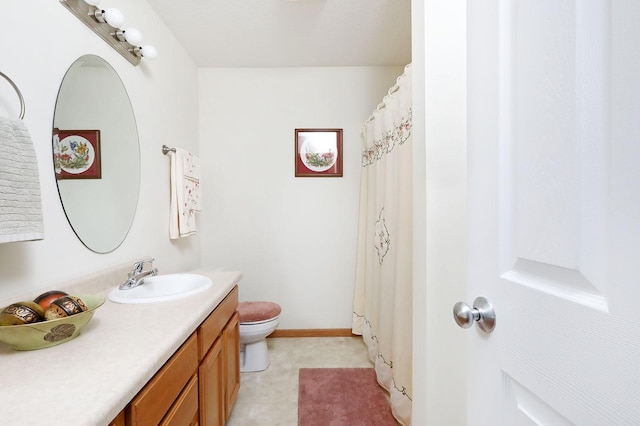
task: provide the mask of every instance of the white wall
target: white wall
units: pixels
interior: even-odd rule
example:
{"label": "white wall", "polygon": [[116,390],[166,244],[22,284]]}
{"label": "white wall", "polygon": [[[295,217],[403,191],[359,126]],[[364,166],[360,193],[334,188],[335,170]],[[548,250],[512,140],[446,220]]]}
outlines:
{"label": "white wall", "polygon": [[[0,300],[41,288],[53,288],[56,284],[145,256],[156,256],[156,264],[163,273],[199,267],[200,253],[200,236],[171,243],[168,237],[168,158],[161,154],[161,144],[178,145],[198,152],[198,123],[197,68],[145,1],[109,0],[108,5],[122,9],[127,23],[140,28],[146,42],[155,45],[159,52],[158,58],[134,67],[55,0],[3,0],[0,5],[0,70],[12,78],[19,87],[27,103],[25,120],[35,146],[41,181],[45,235],[43,241],[0,244]],[[111,64],[120,75],[132,101],[138,127],[141,147],[141,192],[136,216],[129,235],[121,247],[109,254],[94,254],[81,244],[67,223],[56,189],[51,153],[51,138],[54,107],[59,86],[66,71],[76,58],[89,53],[101,56]],[[0,79],[0,115],[18,117],[19,103],[10,86]],[[96,88],[95,96],[108,96]]]}
{"label": "white wall", "polygon": [[414,105],[417,119],[414,125],[414,152],[416,160],[414,164],[414,234],[415,238],[414,283],[413,425],[466,425],[468,331],[456,327],[451,310],[456,301],[470,302],[466,289],[467,276],[466,153],[466,0],[452,0],[444,2],[439,0],[413,0],[412,5],[412,35],[414,78]]}
{"label": "white wall", "polygon": [[[403,67],[340,68],[200,69],[200,150],[207,163],[203,178],[204,204],[202,215],[202,263],[243,271],[240,300],[273,300],[282,306],[280,329],[351,328],[360,178],[360,127],[403,71]],[[340,178],[294,178],[294,132],[295,128],[342,128],[344,133],[344,176]]]}
{"label": "white wall", "polygon": [[425,9],[423,0],[412,0],[412,42],[413,132],[413,153],[414,157],[413,168],[413,257],[413,303],[412,310],[413,318],[412,331],[413,335],[412,350],[412,423],[416,425],[428,425],[427,421],[428,411],[432,409],[427,398],[427,360],[429,356],[427,345],[427,329],[426,240],[427,236],[426,227],[426,159],[425,124],[424,120],[425,110]]}

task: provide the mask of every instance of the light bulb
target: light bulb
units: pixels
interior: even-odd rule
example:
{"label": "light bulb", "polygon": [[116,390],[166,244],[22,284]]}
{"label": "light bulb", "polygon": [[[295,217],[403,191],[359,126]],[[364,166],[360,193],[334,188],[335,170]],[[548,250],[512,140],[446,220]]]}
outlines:
{"label": "light bulb", "polygon": [[107,8],[103,13],[104,19],[107,24],[114,28],[118,28],[122,26],[124,22],[124,17],[122,13],[118,9],[112,8]]}
{"label": "light bulb", "polygon": [[141,47],[140,51],[143,57],[147,59],[153,59],[157,57],[157,51],[154,46],[148,45],[146,45]]}
{"label": "light bulb", "polygon": [[139,45],[142,40],[142,35],[139,30],[138,30],[134,28],[129,28],[123,31],[124,35],[124,38],[129,44],[134,45]]}
{"label": "light bulb", "polygon": [[97,6],[101,1],[102,0],[84,0],[84,2],[88,4],[93,6]]}

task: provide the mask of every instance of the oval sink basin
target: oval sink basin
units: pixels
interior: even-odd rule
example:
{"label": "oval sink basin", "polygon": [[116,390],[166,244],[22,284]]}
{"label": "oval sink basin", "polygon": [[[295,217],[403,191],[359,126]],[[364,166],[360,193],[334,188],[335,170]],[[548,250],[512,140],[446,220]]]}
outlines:
{"label": "oval sink basin", "polygon": [[108,299],[114,302],[128,304],[151,303],[170,301],[190,296],[209,289],[213,284],[210,278],[196,274],[180,273],[178,274],[171,274],[151,276],[144,279],[143,283],[131,289],[122,290],[117,287],[108,294]]}

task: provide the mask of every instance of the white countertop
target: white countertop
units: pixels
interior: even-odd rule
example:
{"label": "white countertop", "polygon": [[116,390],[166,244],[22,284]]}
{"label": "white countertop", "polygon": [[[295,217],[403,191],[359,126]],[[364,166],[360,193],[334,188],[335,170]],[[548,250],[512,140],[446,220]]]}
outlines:
{"label": "white countertop", "polygon": [[[107,299],[78,337],[63,344],[44,349],[31,351],[15,351],[0,341],[0,425],[108,425],[234,287],[241,278],[241,272],[198,269],[197,273],[209,276],[214,284],[210,290],[182,299],[154,304],[116,304]],[[111,287],[100,293],[106,296]]]}

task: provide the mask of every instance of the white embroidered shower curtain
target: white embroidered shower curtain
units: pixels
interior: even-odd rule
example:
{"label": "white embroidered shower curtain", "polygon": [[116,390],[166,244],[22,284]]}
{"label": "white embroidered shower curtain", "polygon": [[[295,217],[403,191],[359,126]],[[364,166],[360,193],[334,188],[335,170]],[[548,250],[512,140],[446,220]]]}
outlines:
{"label": "white embroidered shower curtain", "polygon": [[374,362],[378,382],[389,392],[392,411],[397,420],[404,425],[411,424],[412,327],[412,108],[411,65],[408,65],[393,87],[363,127],[361,136],[363,145],[362,160],[356,281],[352,327],[354,334],[362,335],[367,346],[370,359]]}

